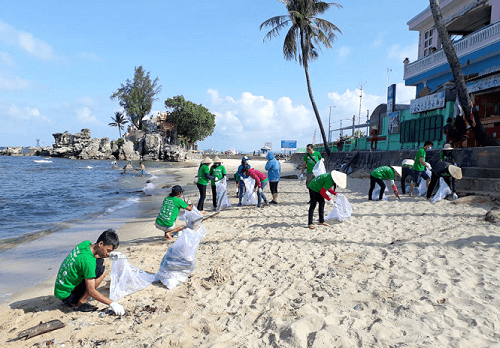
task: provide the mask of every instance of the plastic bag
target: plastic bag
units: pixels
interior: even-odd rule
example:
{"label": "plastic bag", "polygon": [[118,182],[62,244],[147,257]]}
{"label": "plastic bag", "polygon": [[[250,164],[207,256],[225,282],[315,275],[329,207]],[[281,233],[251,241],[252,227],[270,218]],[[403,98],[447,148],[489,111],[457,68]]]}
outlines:
{"label": "plastic bag", "polygon": [[452,192],[450,188],[444,180],[445,179],[441,178],[439,180],[439,187],[435,195],[434,195],[430,201],[431,203],[435,203],[445,198],[452,193]]}
{"label": "plastic bag", "polygon": [[152,283],[159,280],[156,274],[150,274],[143,271],[129,263],[125,255],[119,252],[113,252],[111,257],[113,261],[111,273],[110,299],[115,301],[125,296],[143,289],[150,285]]}
{"label": "plastic bag", "polygon": [[334,204],[335,205],[332,211],[327,215],[325,219],[327,220],[332,219],[336,219],[340,222],[342,222],[350,218],[352,213],[352,209],[351,205],[345,196],[341,194],[337,194],[336,196],[337,196],[336,200]]}
{"label": "plastic bag", "polygon": [[245,194],[243,198],[242,203],[244,205],[257,205],[257,195],[254,189],[255,184],[255,180],[253,178],[249,177],[247,178],[242,179],[244,182],[246,190],[245,189]]}
{"label": "plastic bag", "polygon": [[197,230],[199,227],[203,219],[203,215],[201,213],[196,207],[197,206],[193,206],[191,211],[186,210],[183,215],[178,219],[186,222],[186,228],[191,228],[189,229]]}
{"label": "plastic bag", "polygon": [[223,179],[215,183],[217,195],[217,209],[215,210],[219,211],[222,209],[226,208],[231,207],[227,192],[227,187],[226,178],[223,178]]}
{"label": "plastic bag", "polygon": [[322,158],[321,160],[316,163],[312,171],[313,171],[314,176],[316,177],[322,174],[324,174],[326,173],[326,169],[324,163],[324,159]]}
{"label": "plastic bag", "polygon": [[[372,193],[372,200],[377,201],[379,200],[379,195],[381,187],[380,186],[378,183],[375,183],[375,187]],[[385,194],[385,192],[388,192],[387,186],[386,185],[384,192],[382,199],[382,200],[387,201],[388,201],[388,197]]]}
{"label": "plastic bag", "polygon": [[[425,180],[421,177],[420,176],[420,181],[418,185],[418,197],[420,197],[426,195],[427,191],[427,187],[426,180]],[[426,173],[430,178],[432,174],[430,170],[426,169]]]}
{"label": "plastic bag", "polygon": [[206,230],[204,226],[200,226],[196,231],[189,228],[185,228],[182,233],[167,251],[162,260],[157,275],[160,281],[169,289],[173,289],[180,283],[186,281],[188,277],[193,271],[195,267],[195,255],[201,240],[206,234]]}

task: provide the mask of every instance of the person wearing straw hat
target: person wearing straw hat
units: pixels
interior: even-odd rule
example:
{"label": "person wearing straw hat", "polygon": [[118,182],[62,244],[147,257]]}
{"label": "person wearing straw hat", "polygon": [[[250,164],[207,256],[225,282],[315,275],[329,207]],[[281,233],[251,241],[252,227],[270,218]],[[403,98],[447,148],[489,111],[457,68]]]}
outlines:
{"label": "person wearing straw hat", "polygon": [[319,215],[319,225],[328,226],[328,225],[324,220],[324,211],[325,199],[329,201],[331,200],[329,193],[334,195],[338,194],[335,191],[337,186],[342,188],[346,188],[346,184],[347,178],[346,174],[333,170],[332,172],[319,175],[312,180],[308,186],[310,198],[310,203],[308,215],[308,226],[310,229],[314,229],[313,221],[314,211],[318,203]]}
{"label": "person wearing straw hat", "polygon": [[446,183],[450,188],[454,194],[456,194],[455,183],[455,179],[462,179],[462,171],[460,167],[453,165],[449,162],[439,161],[433,166],[432,171],[431,180],[427,192],[427,200],[431,197],[434,189],[439,180],[439,178],[443,178]]}
{"label": "person wearing straw hat", "polygon": [[414,160],[410,159],[404,159],[402,163],[401,184],[401,188],[402,194],[406,194],[406,178],[409,176],[412,180],[413,176],[413,170],[412,168],[414,164]]}
{"label": "person wearing straw hat", "polygon": [[165,239],[172,240],[172,235],[177,232],[178,232],[186,227],[186,222],[177,219],[181,208],[190,211],[192,210],[192,204],[188,204],[181,198],[183,191],[182,187],[178,185],[174,185],[171,192],[164,200],[158,216],[155,222],[155,227],[165,232]]}
{"label": "person wearing straw hat", "polygon": [[368,200],[372,200],[372,195],[376,182],[380,187],[379,200],[382,201],[384,192],[386,187],[384,180],[390,180],[395,195],[399,198],[398,191],[394,181],[396,176],[400,177],[402,172],[402,168],[398,166],[382,166],[373,170],[370,174],[370,187],[368,195]]}
{"label": "person wearing straw hat", "polygon": [[215,179],[210,173],[209,164],[213,163],[209,157],[205,157],[202,161],[199,168],[198,173],[198,178],[197,185],[200,195],[197,207],[202,214],[206,214],[203,210],[205,198],[206,198],[206,190],[209,180]]}
{"label": "person wearing straw hat", "polygon": [[213,164],[210,168],[210,174],[215,178],[211,180],[212,196],[214,209],[218,208],[217,207],[217,194],[215,182],[220,180],[226,176],[226,170],[222,163],[221,159],[217,156],[213,159]]}
{"label": "person wearing straw hat", "polygon": [[451,144],[445,144],[442,150],[439,155],[439,161],[442,161],[450,163],[455,165],[456,163],[452,153],[453,147],[452,148]]}

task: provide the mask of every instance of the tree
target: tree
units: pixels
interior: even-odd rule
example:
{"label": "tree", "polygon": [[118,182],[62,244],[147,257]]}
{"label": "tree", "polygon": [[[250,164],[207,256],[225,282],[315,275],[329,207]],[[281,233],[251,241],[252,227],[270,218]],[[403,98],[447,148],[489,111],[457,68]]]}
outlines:
{"label": "tree", "polygon": [[120,104],[124,109],[132,124],[134,124],[140,131],[142,128],[142,120],[151,110],[154,101],[156,100],[155,95],[160,94],[162,86],[158,84],[159,80],[158,77],[153,81],[151,81],[150,72],[145,73],[143,67],[139,66],[140,67],[135,67],[134,80],[132,81],[128,79],[126,81],[110,98],[112,100],[118,99]]}
{"label": "tree", "polygon": [[191,144],[204,139],[212,134],[215,127],[215,114],[210,113],[208,109],[201,105],[196,104],[190,101],[185,100],[183,96],[182,95],[169,98],[165,101],[165,106],[169,112],[168,121],[177,124],[177,130],[178,134],[185,137],[188,141]]}
{"label": "tree", "polygon": [[281,0],[285,5],[289,14],[280,16],[273,17],[263,22],[260,26],[260,30],[265,27],[273,28],[263,38],[269,40],[279,35],[280,31],[291,25],[285,37],[283,48],[284,58],[287,60],[295,60],[304,68],[306,79],[308,92],[312,105],[323,139],[324,146],[328,155],[330,155],[330,150],[327,145],[327,140],[322,121],[313,96],[309,75],[308,66],[309,62],[319,58],[318,50],[322,44],[327,48],[332,48],[332,43],[336,38],[336,32],[341,33],[340,29],[329,21],[316,17],[316,15],[323,13],[333,6],[339,8],[343,7],[336,3],[331,3],[315,0]]}
{"label": "tree", "polygon": [[125,118],[124,114],[121,112],[117,111],[116,113],[115,111],[115,116],[111,118],[113,122],[111,122],[107,125],[114,127],[118,127],[119,131],[119,136],[121,139],[121,130],[125,129],[124,128],[124,125],[128,123],[128,122]]}
{"label": "tree", "polygon": [[[472,102],[468,92],[460,63],[443,20],[438,0],[430,0],[430,7],[439,37],[442,43],[444,53],[445,53],[452,72],[456,89],[458,94],[459,102],[463,110],[467,122],[471,125],[476,139],[480,146],[498,146],[500,144],[489,136],[485,130],[476,111],[471,113],[471,109]],[[457,118],[455,122],[457,130],[457,140],[461,140],[462,136],[466,131],[466,126],[463,119]]]}

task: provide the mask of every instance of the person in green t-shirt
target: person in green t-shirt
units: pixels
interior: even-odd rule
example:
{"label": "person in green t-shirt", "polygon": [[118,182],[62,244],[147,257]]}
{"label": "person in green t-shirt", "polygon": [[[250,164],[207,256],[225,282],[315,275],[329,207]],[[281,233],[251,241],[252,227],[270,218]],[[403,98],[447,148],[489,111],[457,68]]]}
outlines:
{"label": "person in green t-shirt", "polygon": [[90,296],[96,300],[110,306],[112,311],[119,316],[125,314],[124,307],[108,298],[96,290],[106,275],[105,270],[104,258],[109,257],[111,252],[117,248],[119,244],[118,236],[114,230],[108,229],[102,233],[94,245],[89,241],[85,241],[77,245],[69,254],[62,263],[57,274],[54,290],[54,296],[59,299],[76,311],[88,312],[97,310],[97,307],[91,305],[86,303]]}
{"label": "person in green t-shirt", "polygon": [[160,212],[155,222],[155,226],[159,229],[165,232],[165,239],[172,240],[172,235],[177,232],[185,228],[186,224],[185,221],[177,220],[178,215],[181,208],[190,211],[192,210],[192,204],[188,205],[185,201],[180,198],[183,192],[182,187],[178,185],[174,185],[171,192],[164,200]]}
{"label": "person in green t-shirt", "polygon": [[370,175],[370,188],[368,194],[368,200],[372,200],[372,194],[376,184],[380,185],[379,201],[382,201],[384,193],[386,186],[383,180],[390,180],[393,189],[396,196],[399,198],[398,190],[395,184],[395,177],[400,177],[402,171],[401,167],[395,166],[382,166],[373,170]]}
{"label": "person in green t-shirt", "polygon": [[413,167],[413,181],[410,188],[409,196],[412,197],[413,195],[413,191],[418,182],[420,177],[427,181],[426,185],[429,186],[430,180],[430,176],[426,172],[426,167],[430,169],[430,165],[426,164],[425,160],[426,158],[426,151],[432,149],[433,143],[432,141],[425,141],[423,148],[421,148],[417,151]]}
{"label": "person in green t-shirt", "polygon": [[307,169],[307,172],[306,187],[308,187],[310,183],[314,178],[313,169],[317,162],[319,162],[322,158],[321,154],[317,151],[314,151],[314,145],[312,144],[308,144],[306,148],[306,153],[303,158],[304,163],[303,164],[301,173],[301,177]]}
{"label": "person in green t-shirt", "polygon": [[198,170],[198,176],[197,187],[199,191],[200,197],[198,202],[197,209],[203,214],[207,213],[203,211],[205,198],[206,198],[206,189],[210,179],[211,180],[215,178],[210,174],[209,164],[213,163],[209,157],[205,157],[202,161]]}
{"label": "person in green t-shirt", "polygon": [[313,179],[308,186],[310,198],[308,217],[308,226],[310,229],[314,229],[313,220],[314,211],[318,202],[319,208],[319,225],[329,226],[324,220],[324,211],[325,199],[330,201],[331,199],[327,192],[334,195],[338,194],[335,191],[336,187],[346,188],[346,174],[334,170],[330,173],[321,174]]}
{"label": "person in green t-shirt", "polygon": [[220,180],[224,177],[226,176],[226,170],[222,163],[221,159],[217,156],[213,159],[214,164],[210,167],[210,174],[215,178],[211,180],[212,196],[214,209],[218,208],[217,207],[217,195],[215,182]]}

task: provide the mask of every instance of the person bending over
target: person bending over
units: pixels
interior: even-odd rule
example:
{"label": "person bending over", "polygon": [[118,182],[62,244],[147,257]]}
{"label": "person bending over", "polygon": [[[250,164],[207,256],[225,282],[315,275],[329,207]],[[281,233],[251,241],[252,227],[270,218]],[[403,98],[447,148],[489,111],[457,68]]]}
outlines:
{"label": "person bending over", "polygon": [[243,174],[254,179],[255,181],[255,190],[257,190],[258,202],[257,207],[261,208],[262,200],[264,200],[265,204],[268,204],[267,198],[263,192],[263,190],[267,184],[268,180],[267,176],[258,170],[254,169],[249,167],[251,166],[247,164],[243,170]]}
{"label": "person bending over", "polygon": [[426,157],[426,151],[432,149],[433,143],[432,141],[425,141],[423,148],[421,148],[417,151],[413,167],[413,181],[410,188],[409,196],[412,197],[413,195],[413,191],[418,182],[421,176],[426,181],[427,188],[430,183],[430,178],[426,172],[426,167],[430,169],[428,163],[427,165],[425,161]]}
{"label": "person bending over", "polygon": [[172,240],[172,235],[177,232],[178,232],[186,227],[186,222],[177,219],[181,207],[182,208],[191,211],[193,206],[190,204],[188,205],[185,201],[180,198],[183,192],[182,186],[174,185],[171,192],[164,200],[159,214],[155,222],[155,227],[165,232],[165,239]]}
{"label": "person bending over", "polygon": [[410,159],[404,159],[402,163],[401,185],[401,188],[402,194],[406,194],[406,178],[408,177],[413,178],[413,170],[414,160]]}
{"label": "person bending over", "polygon": [[433,191],[440,178],[443,178],[446,183],[452,191],[452,193],[456,193],[455,184],[455,179],[462,179],[462,171],[460,167],[453,165],[449,162],[439,161],[432,169],[431,180],[427,192],[427,199],[431,198]]}
{"label": "person bending over", "polygon": [[376,182],[380,187],[379,200],[382,201],[384,192],[386,187],[384,180],[390,180],[393,189],[396,196],[399,198],[398,191],[394,181],[396,176],[401,177],[401,167],[395,166],[382,166],[373,170],[370,175],[370,187],[368,195],[368,200],[372,200],[372,195]]}
{"label": "person bending over", "polygon": [[104,259],[109,257],[111,252],[117,248],[119,244],[118,236],[114,230],[108,229],[102,233],[94,245],[89,241],[80,242],[69,254],[62,263],[58,272],[54,288],[54,295],[64,303],[72,308],[76,311],[88,312],[96,310],[98,308],[85,302],[91,297],[100,302],[110,306],[112,311],[118,315],[123,315],[125,312],[124,308],[119,304],[106,297],[97,290],[105,276],[105,266]]}

